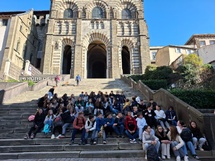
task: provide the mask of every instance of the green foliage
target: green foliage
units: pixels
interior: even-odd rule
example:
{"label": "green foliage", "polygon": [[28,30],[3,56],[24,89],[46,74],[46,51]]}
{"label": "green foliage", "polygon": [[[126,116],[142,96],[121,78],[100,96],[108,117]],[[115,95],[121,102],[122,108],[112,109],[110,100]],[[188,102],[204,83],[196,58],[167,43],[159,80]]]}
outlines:
{"label": "green foliage", "polygon": [[209,90],[188,90],[178,89],[174,89],[170,91],[171,93],[185,102],[194,107],[198,109],[215,109],[215,91]]}
{"label": "green foliage", "polygon": [[19,82],[19,81],[14,79],[10,79],[5,82],[14,83]]}
{"label": "green foliage", "polygon": [[194,53],[195,54],[190,54],[184,58],[184,64],[187,65],[185,64],[190,64],[197,68],[202,66],[203,65],[203,61],[202,60],[198,55]]}
{"label": "green foliage", "polygon": [[[146,80],[159,79],[157,80],[163,79],[167,80],[168,84],[170,83],[169,77],[173,72],[171,68],[167,66],[160,66],[162,67],[153,68],[153,70],[149,70],[149,68],[146,68],[145,75],[144,74],[144,79]],[[150,69],[152,69],[151,67]]]}
{"label": "green foliage", "polygon": [[127,78],[132,78],[135,82],[139,82],[137,81],[142,80],[144,79],[144,75],[143,74],[141,75],[132,75]]}
{"label": "green foliage", "polygon": [[165,80],[143,80],[141,81],[151,89],[153,90],[157,90],[161,88],[167,89],[168,85],[167,87],[167,81]]}
{"label": "green foliage", "polygon": [[30,80],[28,81],[26,82],[28,82],[28,86],[30,86],[30,87],[34,85],[36,83]]}

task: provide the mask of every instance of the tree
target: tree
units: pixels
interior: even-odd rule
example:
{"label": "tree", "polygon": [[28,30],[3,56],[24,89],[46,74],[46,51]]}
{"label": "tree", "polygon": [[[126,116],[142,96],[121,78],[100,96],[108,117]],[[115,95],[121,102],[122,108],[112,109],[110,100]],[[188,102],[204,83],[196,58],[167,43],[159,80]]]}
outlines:
{"label": "tree", "polygon": [[203,65],[203,61],[202,60],[197,54],[193,53],[194,54],[190,54],[184,58],[184,65],[189,64],[193,65],[194,67],[198,67],[197,68],[202,66]]}

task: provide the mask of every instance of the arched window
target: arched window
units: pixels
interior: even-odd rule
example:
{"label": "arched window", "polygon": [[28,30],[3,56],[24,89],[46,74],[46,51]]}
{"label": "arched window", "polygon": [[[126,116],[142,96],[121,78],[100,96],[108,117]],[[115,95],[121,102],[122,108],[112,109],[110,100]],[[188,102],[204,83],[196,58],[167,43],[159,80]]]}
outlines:
{"label": "arched window", "polygon": [[95,7],[94,9],[93,7],[92,14],[92,18],[98,19],[97,18],[99,19],[104,18],[105,18],[104,13],[101,7]]}
{"label": "arched window", "polygon": [[64,18],[73,18],[73,10],[71,9],[66,9],[64,12]]}
{"label": "arched window", "polygon": [[128,9],[123,9],[122,12],[122,19],[131,19],[132,18],[131,11]]}

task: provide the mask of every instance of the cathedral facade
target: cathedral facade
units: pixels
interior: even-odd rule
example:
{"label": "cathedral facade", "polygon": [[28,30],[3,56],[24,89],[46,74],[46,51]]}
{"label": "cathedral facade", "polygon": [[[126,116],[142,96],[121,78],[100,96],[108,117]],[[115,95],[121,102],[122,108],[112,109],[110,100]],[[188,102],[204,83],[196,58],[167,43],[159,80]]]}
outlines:
{"label": "cathedral facade", "polygon": [[146,66],[150,64],[149,39],[147,25],[144,19],[144,15],[143,2],[140,0],[51,0],[51,6],[47,30],[41,67],[43,74],[70,74],[72,78],[78,74],[83,78],[119,78],[121,74],[137,74],[144,73]]}

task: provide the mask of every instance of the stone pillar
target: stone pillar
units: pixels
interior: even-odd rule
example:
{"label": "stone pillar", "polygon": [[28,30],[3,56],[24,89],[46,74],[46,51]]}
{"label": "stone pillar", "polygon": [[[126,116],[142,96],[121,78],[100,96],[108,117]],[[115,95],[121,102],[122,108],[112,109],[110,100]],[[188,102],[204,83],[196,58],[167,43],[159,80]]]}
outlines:
{"label": "stone pillar", "polygon": [[119,61],[118,46],[117,47],[118,42],[117,39],[118,41],[117,36],[117,21],[115,20],[111,20],[111,37],[112,43],[111,41],[112,46],[112,50],[110,54],[111,54],[111,65],[109,65],[113,68],[109,70],[112,70],[112,75],[110,75],[110,78],[120,78],[120,74]]}
{"label": "stone pillar", "polygon": [[30,65],[30,61],[28,60],[25,61],[25,66],[24,73],[28,75],[31,75],[31,70],[30,67],[31,69]]}
{"label": "stone pillar", "polygon": [[148,32],[147,26],[145,21],[143,20],[139,20],[139,26],[140,26],[142,27],[139,27],[140,37],[140,60],[141,60],[140,64],[141,68],[140,73],[144,73],[146,68],[146,66],[151,64],[150,57],[149,41]]}
{"label": "stone pillar", "polygon": [[10,60],[8,60],[5,62],[4,75],[7,76],[9,75],[10,64]]}
{"label": "stone pillar", "polygon": [[84,73],[82,71],[82,44],[81,37],[82,39],[81,30],[81,19],[77,19],[77,21],[76,26],[77,24],[76,31],[76,38],[75,47],[74,62],[74,75],[75,77],[78,73],[82,78],[84,77]]}

